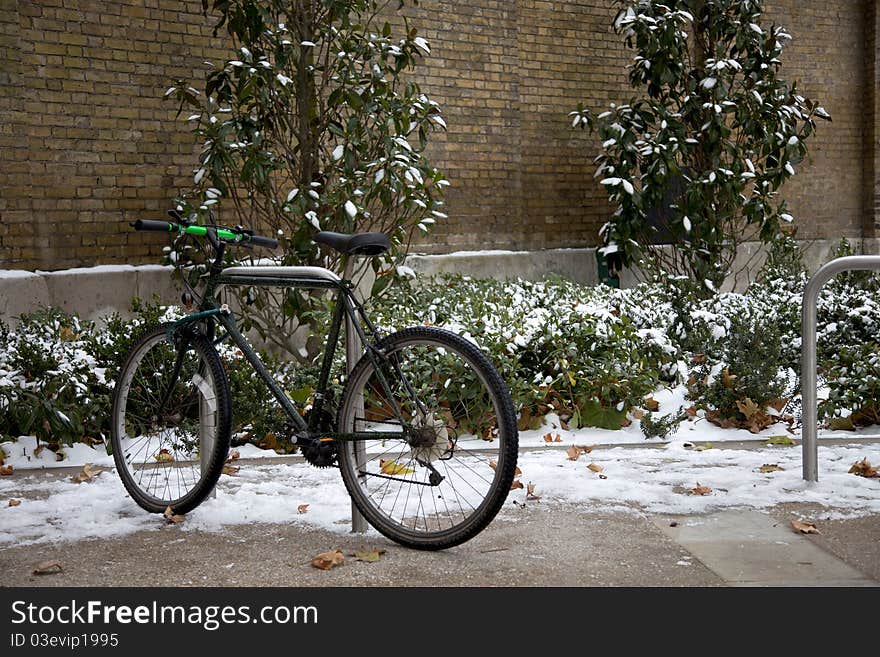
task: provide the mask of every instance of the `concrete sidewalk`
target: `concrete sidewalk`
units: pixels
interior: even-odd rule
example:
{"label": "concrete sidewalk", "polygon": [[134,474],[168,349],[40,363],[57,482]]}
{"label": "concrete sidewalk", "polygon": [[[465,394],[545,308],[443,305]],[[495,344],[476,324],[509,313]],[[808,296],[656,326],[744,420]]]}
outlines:
{"label": "concrete sidewalk", "polygon": [[[880,516],[820,522],[821,535],[803,535],[793,532],[788,522],[819,511],[801,503],[776,507],[769,514],[753,510],[731,510],[705,515],[675,516],[649,515],[631,507],[612,512],[568,505],[544,504],[521,508],[510,504],[486,531],[464,545],[443,552],[429,553],[402,548],[373,532],[367,535],[339,534],[317,529],[283,525],[234,526],[216,534],[186,529],[182,526],[168,525],[119,538],[0,549],[0,585],[32,587],[53,586],[468,586],[689,587],[746,586],[877,586],[880,581]],[[313,556],[335,547],[347,554],[345,564],[329,571],[318,570],[308,565]],[[58,559],[64,571],[49,575],[33,575],[35,564]],[[365,548],[386,550],[377,563],[361,562],[350,555]]]}

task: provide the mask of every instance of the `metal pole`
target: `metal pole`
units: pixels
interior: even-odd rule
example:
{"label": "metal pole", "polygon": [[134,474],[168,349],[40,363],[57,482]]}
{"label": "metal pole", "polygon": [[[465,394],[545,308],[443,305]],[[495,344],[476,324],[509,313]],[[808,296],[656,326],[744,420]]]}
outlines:
{"label": "metal pole", "polygon": [[[212,394],[213,388],[213,380],[211,374],[205,369],[206,384],[203,388],[199,387],[199,443],[200,467],[202,475],[207,471],[214,448],[214,437],[216,425],[216,399],[207,397]],[[210,498],[216,498],[216,485],[210,493]]]}
{"label": "metal pole", "polygon": [[802,432],[803,478],[808,481],[818,482],[817,429],[817,348],[816,342],[817,322],[817,298],[825,283],[838,273],[851,270],[880,270],[880,256],[849,256],[835,259],[821,267],[810,279],[804,291],[802,311],[802,371],[801,376],[802,398]]}
{"label": "metal pole", "polygon": [[[363,347],[359,336],[354,326],[350,313],[346,313],[345,327],[346,331],[346,371],[349,376],[363,352]],[[351,506],[352,522],[352,533],[366,533],[368,526],[366,521],[353,502]],[[344,280],[350,281],[353,273],[354,265],[354,258],[349,256],[343,275]],[[358,464],[363,463],[365,459],[365,447],[359,443],[355,443],[355,459]],[[356,409],[355,417],[363,417],[363,398],[355,400]],[[345,300],[340,298],[340,304]]]}

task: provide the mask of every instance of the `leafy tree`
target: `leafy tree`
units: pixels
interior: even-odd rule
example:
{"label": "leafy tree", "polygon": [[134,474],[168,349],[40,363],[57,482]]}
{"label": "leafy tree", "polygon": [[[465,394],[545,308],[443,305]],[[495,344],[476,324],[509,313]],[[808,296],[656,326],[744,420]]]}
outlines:
{"label": "leafy tree", "polygon": [[647,255],[649,264],[695,280],[707,295],[717,290],[730,271],[738,245],[745,240],[774,241],[793,219],[777,192],[807,154],[806,142],[815,130],[815,118],[830,119],[825,110],[778,76],[784,43],[791,38],[781,26],[764,26],[762,0],[615,0],[620,7],[613,24],[616,31],[635,52],[627,77],[641,95],[596,116],[581,105],[572,114],[574,124],[596,130],[603,141],[597,173],[616,211],[600,231],[604,253],[618,265],[628,266]]}
{"label": "leafy tree", "polygon": [[[188,117],[202,146],[193,186],[180,199],[181,209],[207,222],[220,205],[240,225],[277,231],[284,248],[280,264],[321,265],[340,270],[344,263],[333,252],[321,252],[311,238],[317,230],[386,232],[392,239],[394,250],[386,259],[386,266],[405,255],[415,230],[427,231],[438,217],[442,220],[442,190],[448,183],[423,155],[432,129],[446,127],[438,108],[406,74],[429,49],[428,43],[403,18],[404,34],[396,39],[392,25],[378,18],[391,13],[385,0],[203,0],[203,8],[219,14],[214,33],[225,27],[235,46],[231,57],[208,72],[203,94],[182,80],[167,92],[192,114]],[[294,290],[283,294],[249,291],[245,302],[245,325],[258,329],[263,338],[288,353],[298,354],[289,338],[297,324],[294,316],[317,310],[321,295],[304,296]],[[392,279],[390,275],[378,278],[380,287]]]}

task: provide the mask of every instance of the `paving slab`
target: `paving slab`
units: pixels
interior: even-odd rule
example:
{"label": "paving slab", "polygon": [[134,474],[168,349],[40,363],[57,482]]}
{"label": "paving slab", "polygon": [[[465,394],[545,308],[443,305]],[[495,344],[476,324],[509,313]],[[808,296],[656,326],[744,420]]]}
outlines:
{"label": "paving slab", "polygon": [[[463,545],[442,552],[422,552],[401,547],[372,532],[365,535],[332,532],[302,525],[259,524],[229,527],[220,533],[186,530],[185,525],[168,525],[157,515],[157,530],[135,533],[119,538],[0,548],[0,586],[301,586],[570,587],[703,587],[724,585],[723,580],[668,538],[646,516],[633,509],[622,512],[587,510],[541,503],[519,508],[512,505],[482,533]],[[308,565],[315,555],[337,547],[347,555],[345,564],[327,572]],[[65,569],[57,574],[38,576],[31,574],[36,563],[59,559]],[[366,547],[386,550],[377,563],[358,562],[351,554]]]}
{"label": "paving slab", "polygon": [[715,513],[697,516],[658,516],[653,521],[666,536],[679,544],[731,586],[824,586],[833,587],[878,586],[877,582],[809,540],[806,536],[794,532],[790,526],[768,514],[753,510],[727,510]]}

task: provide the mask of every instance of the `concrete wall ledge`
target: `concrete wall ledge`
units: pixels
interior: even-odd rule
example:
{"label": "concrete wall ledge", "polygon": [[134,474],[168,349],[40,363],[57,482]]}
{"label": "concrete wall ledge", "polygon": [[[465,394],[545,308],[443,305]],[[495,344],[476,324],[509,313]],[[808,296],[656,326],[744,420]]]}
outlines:
{"label": "concrete wall ledge", "polygon": [[433,275],[445,272],[457,273],[480,278],[507,278],[517,277],[529,280],[537,280],[552,272],[583,284],[593,285],[598,283],[597,262],[594,248],[570,248],[568,249],[552,249],[537,251],[461,251],[448,254],[434,255],[425,255],[413,254],[407,257],[406,264],[419,274]]}
{"label": "concrete wall ledge", "polygon": [[156,265],[112,265],[52,271],[42,271],[0,270],[0,320],[12,326],[17,325],[19,316],[49,306],[57,307],[90,320],[99,320],[113,312],[128,314],[132,299],[137,296],[148,301],[156,293],[164,303],[172,303],[179,299],[179,291],[171,276],[171,267]]}

